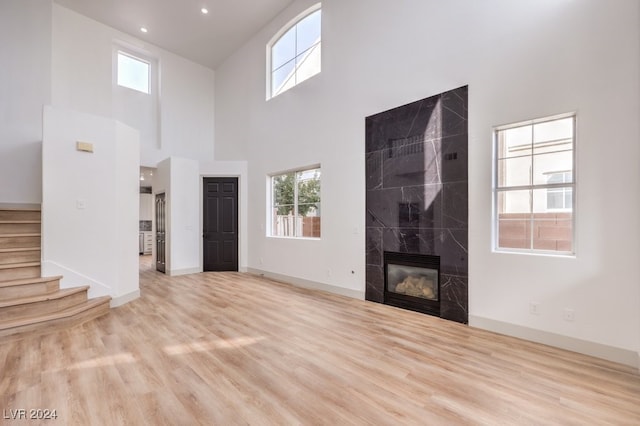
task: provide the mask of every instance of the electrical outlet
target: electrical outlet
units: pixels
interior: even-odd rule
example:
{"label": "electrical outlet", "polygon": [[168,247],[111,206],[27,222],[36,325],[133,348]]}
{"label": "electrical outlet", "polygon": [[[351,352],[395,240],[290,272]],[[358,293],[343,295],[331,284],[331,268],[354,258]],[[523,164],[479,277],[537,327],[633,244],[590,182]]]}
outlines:
{"label": "electrical outlet", "polygon": [[575,312],[574,310],[569,308],[565,308],[563,312],[563,317],[565,321],[574,321],[575,319]]}
{"label": "electrical outlet", "polygon": [[540,313],[540,308],[539,303],[535,302],[530,302],[529,309],[530,314],[535,315],[539,315]]}

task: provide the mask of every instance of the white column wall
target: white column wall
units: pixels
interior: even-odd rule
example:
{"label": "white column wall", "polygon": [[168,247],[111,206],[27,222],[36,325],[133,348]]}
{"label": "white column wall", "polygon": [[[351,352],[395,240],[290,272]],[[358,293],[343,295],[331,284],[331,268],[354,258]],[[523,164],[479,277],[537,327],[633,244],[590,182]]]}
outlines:
{"label": "white column wall", "polygon": [[[110,119],[60,108],[46,107],[44,111],[42,233],[42,276],[63,275],[62,288],[90,285],[89,297],[108,295],[113,297],[112,305],[118,305],[139,296],[137,252],[138,207],[139,136],[136,130]],[[94,153],[76,151],[76,141],[89,142],[93,147]]]}

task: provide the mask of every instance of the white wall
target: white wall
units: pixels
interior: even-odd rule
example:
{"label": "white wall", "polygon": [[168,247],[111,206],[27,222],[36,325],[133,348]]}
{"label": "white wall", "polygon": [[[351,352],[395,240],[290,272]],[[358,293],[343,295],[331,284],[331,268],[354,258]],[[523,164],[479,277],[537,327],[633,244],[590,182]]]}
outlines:
{"label": "white wall", "polygon": [[[138,296],[138,212],[139,136],[136,130],[110,119],[59,108],[46,107],[44,111],[43,155],[43,195],[42,210],[43,248],[42,258],[43,276],[64,275],[61,285],[65,288],[90,284],[89,297],[109,295],[114,298],[112,305],[118,305]],[[94,153],[76,151],[76,141],[84,141],[93,144]]]}
{"label": "white wall", "polygon": [[[639,6],[636,0],[529,0],[525,1],[415,0],[392,2],[381,0],[323,1],[322,73],[269,101],[265,101],[265,44],[282,25],[314,2],[298,0],[216,70],[216,160],[247,159],[249,171],[249,268],[355,291],[364,292],[365,246],[364,118],[369,115],[464,85],[469,84],[470,280],[469,299],[471,324],[516,334],[534,330],[549,338],[557,334],[569,341],[606,346],[626,355],[640,351],[640,289],[638,279],[640,183],[639,154]],[[491,252],[491,210],[492,126],[574,111],[578,112],[576,258],[501,254]],[[265,238],[266,174],[316,163],[322,164],[322,240],[301,241]],[[576,310],[574,322],[564,322],[562,312],[565,307]],[[529,302],[540,303],[540,315],[529,315]]]}
{"label": "white wall", "polygon": [[166,260],[166,273],[173,276],[203,271],[203,218],[203,177],[239,177],[239,271],[247,271],[247,224],[248,211],[247,192],[247,162],[237,161],[218,162],[214,161],[197,161],[183,158],[171,157],[159,163],[154,178],[154,194],[165,192],[167,221]]}
{"label": "white wall", "polygon": [[41,167],[42,111],[43,105],[50,103],[51,91],[50,69],[51,63],[51,0],[1,0],[0,6],[0,203],[41,204]]}
{"label": "white wall", "polygon": [[214,124],[214,71],[180,57],[136,38],[129,36],[58,5],[53,5],[52,80],[52,101],[54,105],[118,119],[120,96],[114,96],[114,85],[112,60],[114,44],[123,44],[134,50],[145,52],[159,62],[161,80],[160,85],[159,142],[145,138],[141,145],[141,165],[155,167],[158,162],[170,156],[209,160],[213,160]]}
{"label": "white wall", "polygon": [[199,247],[203,235],[199,232],[202,213],[198,207],[201,196],[199,189],[199,163],[195,160],[172,157],[170,161],[170,200],[167,204],[170,211],[170,225],[171,241],[170,250],[167,250],[171,259],[170,269],[166,272],[170,275],[178,275],[202,271]]}

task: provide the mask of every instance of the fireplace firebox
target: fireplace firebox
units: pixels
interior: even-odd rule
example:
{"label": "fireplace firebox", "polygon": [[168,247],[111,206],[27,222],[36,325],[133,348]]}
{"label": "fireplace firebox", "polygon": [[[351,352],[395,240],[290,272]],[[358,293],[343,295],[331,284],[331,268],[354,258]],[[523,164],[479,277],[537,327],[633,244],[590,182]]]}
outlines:
{"label": "fireplace firebox", "polygon": [[440,317],[440,256],[409,253],[388,252],[384,251],[384,274],[385,278],[384,303],[390,305]]}

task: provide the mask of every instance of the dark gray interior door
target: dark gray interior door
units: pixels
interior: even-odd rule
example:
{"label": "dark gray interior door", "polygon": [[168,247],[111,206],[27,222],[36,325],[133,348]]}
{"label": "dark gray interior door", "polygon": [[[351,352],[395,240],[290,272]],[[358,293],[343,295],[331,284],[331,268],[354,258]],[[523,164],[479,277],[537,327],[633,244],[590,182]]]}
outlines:
{"label": "dark gray interior door", "polygon": [[203,185],[203,204],[204,208],[203,215],[203,271],[238,271],[238,178],[204,178]]}

